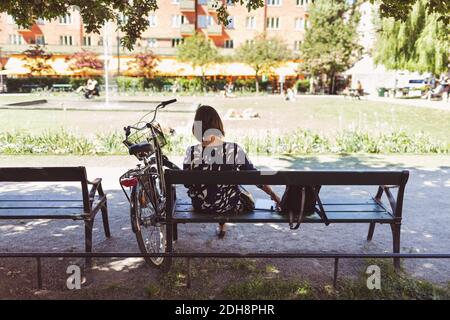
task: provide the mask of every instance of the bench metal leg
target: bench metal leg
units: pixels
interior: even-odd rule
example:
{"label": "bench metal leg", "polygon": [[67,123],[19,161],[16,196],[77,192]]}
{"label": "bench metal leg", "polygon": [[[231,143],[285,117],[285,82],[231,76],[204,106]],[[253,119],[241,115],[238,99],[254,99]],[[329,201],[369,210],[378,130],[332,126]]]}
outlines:
{"label": "bench metal leg", "polygon": [[173,225],[173,240],[176,241],[178,240],[178,225],[179,224],[175,223]]}
{"label": "bench metal leg", "polygon": [[377,223],[370,223],[367,237],[367,241],[371,241],[373,237],[374,232],[376,224]]}
{"label": "bench metal leg", "polygon": [[[85,220],[85,252],[87,253],[91,253],[92,251],[92,243],[93,225],[93,221],[91,220]],[[90,267],[92,264],[92,258],[86,258],[85,261],[87,267]]]}
{"label": "bench metal leg", "polygon": [[108,213],[107,203],[105,202],[101,209],[102,214],[102,218],[104,230],[105,235],[107,238],[111,237],[110,228],[109,226]]}
{"label": "bench metal leg", "polygon": [[[394,223],[390,225],[392,226],[391,227],[393,239],[393,253],[400,253],[400,240],[401,224],[399,223]],[[395,258],[393,259],[394,263],[394,266],[396,271],[400,271],[400,258]]]}

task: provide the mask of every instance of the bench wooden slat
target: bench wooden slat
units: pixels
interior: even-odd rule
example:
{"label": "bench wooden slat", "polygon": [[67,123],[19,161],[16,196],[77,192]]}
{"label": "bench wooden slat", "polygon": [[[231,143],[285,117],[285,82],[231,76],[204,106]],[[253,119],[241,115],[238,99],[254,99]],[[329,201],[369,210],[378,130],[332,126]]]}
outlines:
{"label": "bench wooden slat", "polygon": [[87,182],[87,176],[85,167],[8,167],[4,168],[0,168],[0,182]]}
{"label": "bench wooden slat", "polygon": [[8,214],[0,215],[0,220],[34,220],[45,219],[54,220],[52,219],[61,220],[67,219],[72,220],[84,220],[86,216],[86,214],[82,214],[78,213],[74,214],[53,214],[43,213],[41,214],[34,212],[32,214],[20,213]]}
{"label": "bench wooden slat", "polygon": [[[173,223],[208,223],[223,222],[246,223],[288,223],[289,221],[288,216],[283,216],[275,212],[265,211],[258,211],[236,215],[211,215],[188,211],[183,212],[177,212],[173,218]],[[385,223],[392,223],[393,217],[386,212],[327,212],[328,219],[332,223],[368,223],[372,222]],[[304,223],[323,223],[320,217],[316,214],[304,218]]]}
{"label": "bench wooden slat", "polygon": [[81,206],[32,206],[34,207],[28,206],[15,206],[5,207],[1,206],[0,209],[1,210],[25,210],[30,209],[34,210],[47,209],[64,209],[62,210],[69,209],[83,209],[83,207]]}
{"label": "bench wooden slat", "polygon": [[0,199],[0,203],[5,202],[82,202],[83,200],[76,200],[66,199]]}
{"label": "bench wooden slat", "polygon": [[165,173],[166,182],[172,184],[211,184],[216,185],[220,180],[220,184],[230,184],[253,185],[263,184],[274,185],[377,185],[405,185],[408,179],[409,171],[323,171],[279,171],[275,172],[253,171],[238,171],[231,174],[226,171],[166,170]]}

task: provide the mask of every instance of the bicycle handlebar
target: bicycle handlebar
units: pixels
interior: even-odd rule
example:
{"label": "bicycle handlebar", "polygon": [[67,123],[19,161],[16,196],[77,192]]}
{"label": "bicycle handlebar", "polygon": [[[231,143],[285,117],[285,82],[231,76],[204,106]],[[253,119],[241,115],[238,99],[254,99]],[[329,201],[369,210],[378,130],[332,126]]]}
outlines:
{"label": "bicycle handlebar", "polygon": [[125,133],[127,138],[130,134],[130,129],[133,129],[137,131],[140,131],[150,127],[150,124],[154,122],[155,121],[158,109],[163,108],[170,104],[174,103],[178,100],[176,99],[170,99],[172,100],[167,100],[162,102],[158,104],[154,110],[154,114],[152,120],[141,127],[130,126],[124,127]]}

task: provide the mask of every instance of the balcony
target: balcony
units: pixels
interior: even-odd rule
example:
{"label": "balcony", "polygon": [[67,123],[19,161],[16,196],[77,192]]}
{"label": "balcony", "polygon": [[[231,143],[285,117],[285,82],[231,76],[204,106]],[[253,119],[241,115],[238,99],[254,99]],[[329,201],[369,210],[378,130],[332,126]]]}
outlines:
{"label": "balcony", "polygon": [[195,28],[194,24],[182,24],[180,27],[180,33],[183,35],[193,35],[195,32]]}
{"label": "balcony", "polygon": [[194,12],[196,8],[196,2],[193,0],[181,0],[180,3],[180,9],[181,11],[185,11]]}
{"label": "balcony", "polygon": [[208,35],[213,36],[218,36],[222,35],[222,25],[214,24],[216,25],[210,25],[207,27],[207,31]]}

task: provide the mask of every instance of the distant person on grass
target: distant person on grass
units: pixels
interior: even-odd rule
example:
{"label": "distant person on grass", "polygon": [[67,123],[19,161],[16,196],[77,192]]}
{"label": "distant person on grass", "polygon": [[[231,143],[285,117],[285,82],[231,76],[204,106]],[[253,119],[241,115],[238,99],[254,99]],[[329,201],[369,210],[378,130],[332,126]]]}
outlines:
{"label": "distant person on grass", "polygon": [[[187,148],[183,166],[183,170],[216,171],[229,171],[256,170],[244,151],[238,144],[224,141],[225,132],[221,118],[217,112],[213,107],[204,105],[198,108],[195,115],[192,131],[195,137],[200,143]],[[189,198],[190,196],[194,210],[208,214],[237,214],[252,210],[252,197],[242,186],[234,185],[187,185]],[[273,201],[278,205],[280,201],[279,197],[272,190],[269,185],[258,185],[258,187],[268,194]],[[217,236],[222,239],[225,235],[225,224],[219,224],[217,231]]]}

